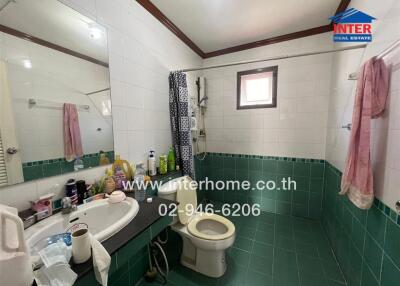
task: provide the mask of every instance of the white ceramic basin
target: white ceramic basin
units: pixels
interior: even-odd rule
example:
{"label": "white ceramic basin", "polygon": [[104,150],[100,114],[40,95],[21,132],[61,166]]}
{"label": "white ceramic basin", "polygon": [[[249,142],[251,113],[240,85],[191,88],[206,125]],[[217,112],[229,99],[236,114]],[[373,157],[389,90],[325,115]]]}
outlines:
{"label": "white ceramic basin", "polygon": [[108,202],[108,199],[98,200],[77,207],[79,209],[69,214],[63,214],[59,213],[41,221],[33,226],[25,230],[25,238],[29,247],[33,246],[39,241],[52,235],[63,233],[72,226],[77,223],[85,223],[88,225],[90,233],[99,241],[104,241],[112,236],[128,224],[137,214],[139,210],[139,206],[136,200],[128,197],[123,202],[112,204]]}

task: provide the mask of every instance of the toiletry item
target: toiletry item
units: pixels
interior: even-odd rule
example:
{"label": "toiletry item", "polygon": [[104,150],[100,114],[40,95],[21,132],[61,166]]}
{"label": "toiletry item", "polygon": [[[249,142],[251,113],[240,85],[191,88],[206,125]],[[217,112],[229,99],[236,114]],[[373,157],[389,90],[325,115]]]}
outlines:
{"label": "toiletry item", "polygon": [[86,187],[86,182],[83,180],[80,180],[76,181],[77,192],[78,198],[78,203],[81,204],[82,204],[84,199],[85,199]]}
{"label": "toiletry item", "polygon": [[175,156],[173,148],[171,147],[168,154],[168,170],[169,172],[174,171],[175,171]]}
{"label": "toiletry item", "polygon": [[40,197],[39,200],[35,201],[31,201],[31,209],[36,212],[36,218],[38,221],[48,217],[52,215],[52,199],[55,195],[51,193]]}
{"label": "toiletry item", "polygon": [[148,161],[148,171],[150,176],[152,176],[156,175],[156,164],[155,155],[155,151],[150,151]]}
{"label": "toiletry item", "polygon": [[65,185],[66,197],[68,197],[71,199],[71,203],[74,205],[77,205],[78,203],[78,199],[76,181],[73,179],[69,179]]}
{"label": "toiletry item", "polygon": [[134,180],[135,186],[135,199],[138,201],[144,201],[146,197],[145,177],[146,172],[145,171],[143,167],[143,163],[139,162],[136,167],[136,172]]}
{"label": "toiletry item", "polygon": [[106,154],[107,153],[105,153],[102,151],[100,151],[99,166],[102,166],[110,164],[110,161]]}
{"label": "toiletry item", "polygon": [[35,224],[36,220],[35,210],[34,212],[32,209],[28,209],[18,213],[18,216],[22,219],[24,227],[24,229],[26,229],[34,224]]}
{"label": "toiletry item", "polygon": [[121,169],[119,166],[116,166],[114,171],[114,175],[115,187],[117,190],[121,190],[124,188],[126,181],[127,183],[127,178],[125,174]]}
{"label": "toiletry item", "polygon": [[124,201],[126,198],[126,196],[124,192],[120,191],[115,191],[108,195],[107,193],[106,197],[108,197],[108,202],[111,203],[118,203]]}
{"label": "toiletry item", "polygon": [[115,161],[114,162],[112,166],[112,170],[114,174],[115,174],[117,170],[121,170],[124,173],[127,180],[131,180],[133,176],[132,173],[132,169],[128,161],[124,160],[121,159],[119,155],[116,155]]}
{"label": "toiletry item", "polygon": [[23,222],[17,215],[17,210],[6,207],[7,206],[0,205],[0,231],[1,235],[0,252],[0,280],[3,285],[31,285],[33,281],[33,274],[31,262],[30,251],[26,244],[24,236]]}
{"label": "toiletry item", "polygon": [[91,248],[90,237],[88,229],[83,228],[76,231],[72,233],[72,257],[75,264],[78,264],[86,262],[91,256]]}
{"label": "toiletry item", "polygon": [[159,158],[159,173],[163,175],[167,173],[167,164],[168,166],[167,160],[167,156],[165,155],[161,155]]}
{"label": "toiletry item", "polygon": [[74,171],[78,171],[84,169],[84,164],[83,160],[79,157],[78,156],[74,162]]}
{"label": "toiletry item", "polygon": [[107,194],[109,194],[113,192],[115,190],[116,186],[113,176],[113,173],[111,169],[107,171],[107,176],[104,182],[104,189]]}

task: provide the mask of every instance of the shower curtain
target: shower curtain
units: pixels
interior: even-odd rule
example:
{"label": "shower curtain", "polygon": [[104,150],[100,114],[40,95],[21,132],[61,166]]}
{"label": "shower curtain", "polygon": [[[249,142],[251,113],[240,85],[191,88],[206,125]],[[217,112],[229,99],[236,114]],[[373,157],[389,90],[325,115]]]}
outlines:
{"label": "shower curtain", "polygon": [[172,142],[174,149],[177,162],[181,167],[183,175],[187,175],[193,178],[194,172],[191,138],[190,123],[189,100],[187,86],[186,75],[181,72],[174,72],[169,74],[169,97],[170,117],[172,136]]}

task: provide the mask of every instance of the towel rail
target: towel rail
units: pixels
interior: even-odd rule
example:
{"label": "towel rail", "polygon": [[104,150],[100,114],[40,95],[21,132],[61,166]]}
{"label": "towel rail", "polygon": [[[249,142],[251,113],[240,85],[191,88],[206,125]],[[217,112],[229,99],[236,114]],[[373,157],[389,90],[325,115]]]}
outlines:
{"label": "towel rail", "polygon": [[[45,100],[39,100],[32,98],[31,97],[28,101],[30,107],[38,106],[48,108],[62,109],[63,108],[62,104],[58,102],[54,102]],[[83,109],[81,110],[89,111],[90,107],[89,105],[77,105],[76,104],[77,108]]]}
{"label": "towel rail", "polygon": [[[377,57],[378,59],[383,58],[393,51],[400,47],[400,39],[397,40],[391,44],[388,48],[384,49],[381,53],[379,53]],[[357,80],[357,76],[358,72],[354,72],[350,74],[349,73],[348,80]]]}

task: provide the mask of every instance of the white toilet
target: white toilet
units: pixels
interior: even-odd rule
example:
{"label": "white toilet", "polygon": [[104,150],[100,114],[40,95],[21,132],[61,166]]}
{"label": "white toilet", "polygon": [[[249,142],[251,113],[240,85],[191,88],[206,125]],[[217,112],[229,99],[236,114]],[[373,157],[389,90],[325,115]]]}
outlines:
{"label": "white toilet", "polygon": [[201,213],[194,213],[186,208],[189,203],[197,210],[197,195],[195,189],[189,187],[190,177],[185,176],[170,181],[162,185],[158,190],[159,197],[179,202],[176,213],[177,215],[172,223],[171,228],[179,234],[183,240],[183,249],[180,262],[185,266],[193,270],[210,277],[221,277],[225,272],[227,267],[225,256],[225,251],[234,244],[235,236],[235,227],[233,223],[224,217],[215,214]]}

